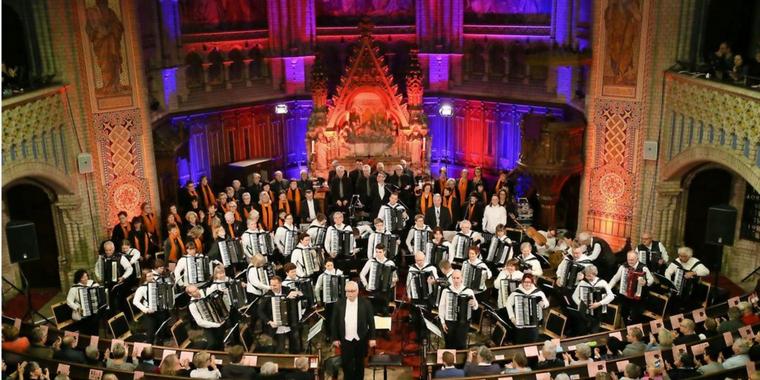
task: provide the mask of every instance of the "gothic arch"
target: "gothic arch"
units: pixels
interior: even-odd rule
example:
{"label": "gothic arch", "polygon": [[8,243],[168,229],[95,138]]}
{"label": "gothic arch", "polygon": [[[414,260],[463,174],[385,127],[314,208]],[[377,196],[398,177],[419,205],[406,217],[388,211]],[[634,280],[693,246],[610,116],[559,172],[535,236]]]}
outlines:
{"label": "gothic arch", "polygon": [[61,172],[54,166],[42,163],[22,163],[3,169],[3,174],[2,189],[14,184],[19,181],[29,181],[32,179],[43,187],[48,189],[58,195],[67,195],[74,194],[76,187],[70,176]]}
{"label": "gothic arch", "polygon": [[743,178],[755,188],[760,188],[760,169],[752,165],[751,161],[745,157],[732,151],[715,147],[698,146],[687,149],[677,155],[667,163],[663,170],[662,181],[678,180],[686,175],[696,167],[700,165],[712,162],[719,164],[732,171]]}

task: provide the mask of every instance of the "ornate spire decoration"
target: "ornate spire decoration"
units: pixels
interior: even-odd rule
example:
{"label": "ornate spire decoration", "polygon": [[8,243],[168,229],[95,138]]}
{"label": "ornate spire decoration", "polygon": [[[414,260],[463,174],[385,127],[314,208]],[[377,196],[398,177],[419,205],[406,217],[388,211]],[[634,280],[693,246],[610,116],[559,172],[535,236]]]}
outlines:
{"label": "ornate spire decoration", "polygon": [[421,66],[418,57],[419,50],[416,47],[410,50],[409,60],[410,58],[406,79],[407,100],[408,108],[410,115],[410,123],[414,125],[423,124],[422,115],[423,93],[424,89],[423,80],[423,76]]}

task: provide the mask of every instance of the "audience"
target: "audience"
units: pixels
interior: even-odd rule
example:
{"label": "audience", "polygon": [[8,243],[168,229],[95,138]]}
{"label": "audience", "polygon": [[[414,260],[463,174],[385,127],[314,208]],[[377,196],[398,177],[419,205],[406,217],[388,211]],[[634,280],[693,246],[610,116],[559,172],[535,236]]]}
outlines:
{"label": "audience", "polygon": [[100,352],[96,346],[90,346],[85,347],[85,364],[96,367],[100,367],[104,368],[104,363],[100,359]]}
{"label": "audience", "polygon": [[572,365],[585,364],[594,360],[591,357],[591,348],[588,343],[580,343],[576,345],[575,354],[575,361],[569,353],[565,353],[564,356],[565,365]]}
{"label": "audience", "polygon": [[161,362],[159,368],[159,372],[161,375],[180,376],[189,376],[189,370],[187,367],[186,363],[181,363],[178,358],[176,354],[170,354],[165,357]]}
{"label": "audience", "polygon": [[742,302],[738,305],[739,311],[740,309],[742,315],[741,320],[744,325],[752,325],[760,323],[760,318],[754,313],[753,306],[748,302]]}
{"label": "audience", "polygon": [[435,372],[434,378],[447,378],[464,377],[465,373],[463,369],[459,369],[455,367],[455,355],[451,352],[447,351],[442,354],[443,367]]}
{"label": "audience", "polygon": [[624,376],[619,380],[636,380],[641,378],[642,374],[642,372],[641,367],[633,363],[628,363],[625,368],[624,371]]}
{"label": "audience", "polygon": [[695,343],[700,341],[700,337],[695,333],[695,324],[693,320],[689,319],[684,319],[679,323],[679,328],[680,334],[673,340],[673,344],[676,345]]}
{"label": "audience", "polygon": [[720,350],[715,348],[709,347],[705,351],[703,357],[703,361],[705,364],[699,367],[699,372],[704,375],[707,375],[724,370],[722,365],[718,359],[720,355]]}
{"label": "audience", "polygon": [[265,379],[269,380],[280,379],[281,377],[278,370],[278,365],[272,362],[265,362],[261,367],[260,371],[260,375],[258,378],[263,380]]}
{"label": "audience", "polygon": [[643,333],[641,329],[637,327],[632,327],[634,328],[629,329],[627,335],[627,339],[629,343],[625,347],[622,353],[623,356],[631,356],[643,354],[646,350],[647,347],[645,343],[642,342],[643,337]]}
{"label": "audience", "polygon": [[29,338],[31,344],[30,345],[26,352],[31,356],[36,358],[45,359],[52,359],[54,352],[52,347],[49,347],[44,344],[46,336],[41,327],[35,327],[31,332]]}
{"label": "audience", "polygon": [[728,309],[728,320],[721,322],[718,327],[718,332],[722,333],[729,332],[736,333],[740,327],[741,327],[745,324],[742,321],[742,314],[739,308],[735,306],[733,306]]}
{"label": "audience", "polygon": [[532,370],[528,365],[528,360],[523,352],[518,352],[513,356],[511,364],[508,367],[503,373],[510,374],[515,374],[520,373],[531,372]]}
{"label": "audience", "polygon": [[694,377],[699,376],[699,372],[695,364],[692,354],[686,352],[674,357],[674,368],[670,369],[667,373],[671,380],[687,379]]}
{"label": "audience", "polygon": [[57,360],[65,361],[74,363],[85,364],[86,360],[84,353],[74,348],[74,338],[70,336],[64,336],[61,341],[59,350],[55,352],[53,358]]}
{"label": "audience", "polygon": [[309,359],[306,357],[297,357],[294,362],[295,371],[289,372],[284,375],[285,380],[313,380],[314,376],[309,367]]}
{"label": "audience", "polygon": [[3,340],[2,345],[2,350],[21,354],[27,351],[30,346],[29,338],[19,336],[19,330],[14,326],[6,325],[2,327],[2,336]]}
{"label": "audience", "polygon": [[27,364],[23,373],[23,380],[50,380],[49,369],[45,368],[44,371],[37,362],[31,361],[27,363]]}
{"label": "audience", "polygon": [[109,369],[125,371],[134,371],[136,366],[135,364],[126,361],[126,354],[127,354],[125,346],[122,344],[118,343],[113,345],[113,349],[110,353],[110,358],[109,355],[109,350],[107,350],[104,356],[106,360],[106,368]]}
{"label": "audience", "polygon": [[732,350],[734,355],[724,361],[723,362],[723,368],[728,369],[746,366],[746,364],[749,360],[748,352],[750,347],[748,343],[744,339],[740,338],[735,340],[732,346]]}
{"label": "audience", "polygon": [[139,371],[153,373],[159,368],[155,364],[154,356],[152,346],[148,346],[143,348],[139,360],[133,356],[134,362],[138,362],[136,366],[135,371]]}
{"label": "audience", "polygon": [[738,54],[734,56],[732,68],[728,72],[730,78],[735,82],[743,82],[746,77],[748,71],[748,67],[744,63],[743,57]]}
{"label": "audience", "polygon": [[485,346],[481,346],[475,351],[471,351],[467,361],[464,367],[465,376],[472,376],[498,374],[501,373],[502,369],[498,364],[492,364],[494,357],[490,349]]}
{"label": "audience", "polygon": [[214,356],[205,351],[202,351],[195,354],[193,362],[195,369],[190,372],[190,378],[209,379],[221,379],[221,373],[217,367],[216,360]]}
{"label": "audience", "polygon": [[534,370],[541,370],[555,368],[564,367],[565,364],[563,360],[559,358],[557,358],[557,354],[556,350],[557,348],[556,344],[551,341],[545,341],[545,342],[541,350],[541,355],[543,356],[543,360],[539,360],[539,361]]}
{"label": "audience", "polygon": [[718,331],[718,325],[717,321],[713,318],[707,317],[703,325],[705,332],[701,336],[703,340],[707,340],[721,335]]}
{"label": "audience", "polygon": [[238,345],[232,346],[227,349],[229,364],[224,365],[221,370],[222,379],[254,379],[256,375],[256,371],[254,367],[245,366],[240,364],[243,358],[245,350],[243,346]]}
{"label": "audience", "polygon": [[674,337],[671,331],[661,327],[658,332],[657,338],[655,340],[654,335],[650,334],[650,342],[647,346],[647,351],[667,350],[672,349]]}

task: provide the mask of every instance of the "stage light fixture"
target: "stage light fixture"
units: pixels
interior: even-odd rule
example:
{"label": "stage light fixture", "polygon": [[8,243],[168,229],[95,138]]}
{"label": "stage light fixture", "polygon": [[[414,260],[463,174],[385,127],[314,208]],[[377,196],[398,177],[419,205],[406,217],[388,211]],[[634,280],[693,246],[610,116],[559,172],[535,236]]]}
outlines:
{"label": "stage light fixture", "polygon": [[451,117],[453,114],[453,107],[451,104],[447,103],[442,103],[439,109],[439,114],[444,117]]}
{"label": "stage light fixture", "polygon": [[275,114],[282,115],[287,114],[288,112],[288,105],[284,103],[280,103],[275,106]]}

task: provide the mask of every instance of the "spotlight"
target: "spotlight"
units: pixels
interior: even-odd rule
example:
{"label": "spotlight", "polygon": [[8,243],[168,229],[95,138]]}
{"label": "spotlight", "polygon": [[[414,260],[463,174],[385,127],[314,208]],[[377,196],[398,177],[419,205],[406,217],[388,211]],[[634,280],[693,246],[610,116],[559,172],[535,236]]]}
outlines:
{"label": "spotlight", "polygon": [[282,115],[287,114],[288,112],[288,105],[285,103],[280,103],[275,106],[275,114]]}
{"label": "spotlight", "polygon": [[451,104],[447,103],[442,103],[439,109],[439,114],[444,117],[451,117],[453,114],[453,108]]}

